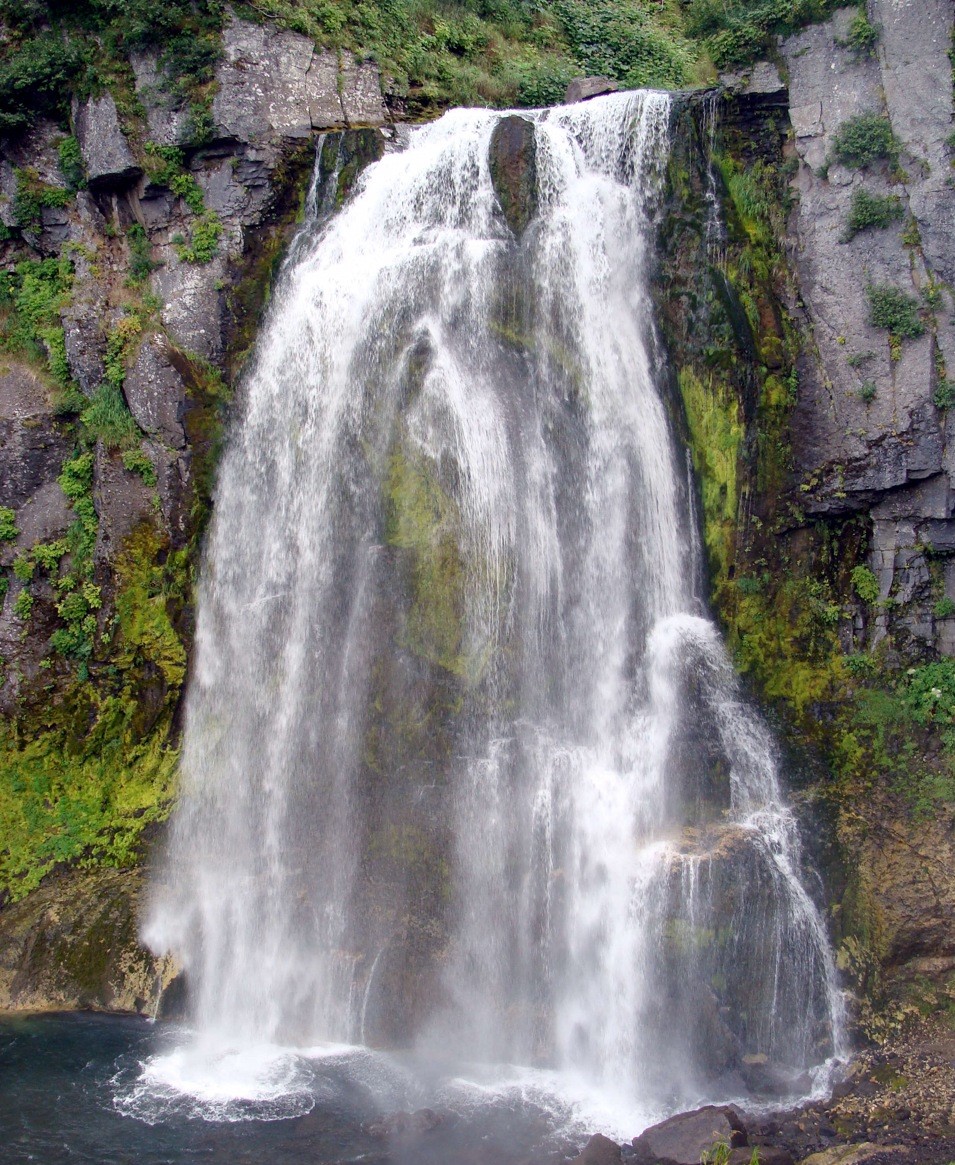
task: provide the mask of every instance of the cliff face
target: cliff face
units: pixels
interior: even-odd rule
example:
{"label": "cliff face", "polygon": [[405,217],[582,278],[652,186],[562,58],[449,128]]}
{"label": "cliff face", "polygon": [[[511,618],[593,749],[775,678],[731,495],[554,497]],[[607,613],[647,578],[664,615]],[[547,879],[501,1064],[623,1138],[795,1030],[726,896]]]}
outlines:
{"label": "cliff face", "polygon": [[[661,227],[660,321],[674,366],[673,405],[694,454],[716,606],[742,671],[778,713],[796,757],[791,767],[827,881],[824,893],[845,970],[861,989],[876,995],[888,969],[901,984],[927,974],[943,989],[955,965],[952,842],[949,672],[929,670],[955,650],[955,525],[953,521],[949,405],[955,404],[955,242],[952,182],[952,9],[945,0],[909,5],[872,0],[868,35],[859,36],[853,7],[782,42],[777,61],[728,80],[722,94],[682,101],[676,118],[669,208]],[[331,130],[323,170],[329,207],[392,137],[375,68],[319,50],[298,34],[234,20],[226,27],[209,122],[198,134],[154,56],[132,57],[132,90],[75,104],[70,136],[49,122],[0,150],[4,331],[0,384],[0,565],[6,585],[0,617],[3,662],[0,823],[10,846],[0,858],[4,894],[24,900],[0,907],[0,1006],[103,1006],[150,1010],[167,969],[142,959],[132,923],[139,874],[124,899],[114,867],[136,865],[159,828],[173,794],[180,698],[190,656],[192,586],[224,415],[307,183],[315,137]],[[116,958],[86,959],[107,940]]]}
{"label": "cliff face", "polygon": [[[952,650],[955,624],[950,614],[935,618],[930,557],[944,555],[944,587],[953,594],[955,526],[952,521],[952,431],[948,404],[949,367],[955,372],[955,323],[950,289],[955,281],[951,136],[952,130],[952,9],[944,0],[908,5],[875,0],[870,13],[880,38],[872,51],[862,53],[848,44],[851,9],[784,42],[781,50],[788,72],[790,114],[799,166],[794,184],[798,199],[791,225],[792,258],[814,343],[800,362],[800,390],[793,418],[793,444],[805,515],[866,514],[872,523],[869,564],[879,579],[879,600],[892,600],[893,607],[879,611],[866,637],[870,647],[887,633],[912,637],[911,649]],[[897,142],[885,157],[860,165],[861,157],[840,153],[840,130],[859,117],[886,119]],[[913,300],[920,313],[918,333],[909,337],[873,324],[873,295],[887,287]],[[852,232],[853,211],[864,196],[892,206],[889,223]]]}
{"label": "cliff face", "polygon": [[[923,1001],[919,980],[947,993],[953,963],[951,879],[944,873],[952,845],[952,618],[955,608],[951,472],[952,262],[952,10],[948,3],[905,5],[875,0],[860,31],[860,11],[848,8],[780,43],[778,61],[726,79],[724,94],[685,111],[670,172],[673,201],[664,221],[660,319],[675,364],[699,478],[715,603],[740,667],[775,711],[793,750],[790,766],[814,846],[831,830],[835,851],[817,850],[846,978],[883,1009],[879,1020],[863,1004],[862,1022],[875,1035]],[[711,212],[715,200],[723,203],[725,230]]]}
{"label": "cliff face", "polygon": [[[302,206],[320,134],[330,130],[321,191],[333,208],[364,162],[380,154],[390,136],[376,68],[315,49],[311,39],[234,19],[225,28],[210,119],[197,144],[187,123],[191,113],[152,55],[132,56],[133,91],[74,103],[71,136],[46,121],[1,148],[0,177],[4,295],[0,371],[0,500],[3,506],[0,708],[6,718],[0,745],[0,820],[4,842],[0,866],[0,1006],[152,1007],[163,973],[136,945],[137,875],[124,893],[114,867],[134,864],[170,807],[177,754],[178,714],[192,635],[192,585],[210,498],[215,457],[231,395],[250,348],[272,276]],[[111,950],[97,962],[82,955],[105,945]]]}

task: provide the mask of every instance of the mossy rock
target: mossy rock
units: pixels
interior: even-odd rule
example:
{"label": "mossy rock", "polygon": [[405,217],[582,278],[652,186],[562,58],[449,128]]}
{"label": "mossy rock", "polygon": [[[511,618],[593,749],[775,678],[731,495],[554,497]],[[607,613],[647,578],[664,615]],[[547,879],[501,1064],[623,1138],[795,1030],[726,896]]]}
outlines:
{"label": "mossy rock", "polygon": [[0,914],[0,1009],[36,1010],[85,1009],[153,1014],[162,990],[175,971],[169,959],[158,959],[138,943],[138,918],[146,875],[142,869],[120,870],[73,870],[51,878],[20,902],[5,907]]}

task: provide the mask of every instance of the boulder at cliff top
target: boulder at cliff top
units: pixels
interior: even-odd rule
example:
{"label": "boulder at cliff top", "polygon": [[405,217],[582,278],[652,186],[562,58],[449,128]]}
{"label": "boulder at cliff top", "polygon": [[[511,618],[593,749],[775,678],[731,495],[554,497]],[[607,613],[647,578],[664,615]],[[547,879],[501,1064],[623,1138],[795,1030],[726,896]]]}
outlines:
{"label": "boulder at cliff top", "polygon": [[736,1113],[731,1109],[710,1105],[691,1112],[682,1113],[648,1129],[633,1141],[637,1161],[644,1165],[698,1165],[704,1153],[710,1152],[715,1144],[723,1143],[733,1148],[745,1145],[747,1141],[746,1133]]}
{"label": "boulder at cliff top", "polygon": [[595,97],[615,92],[619,89],[617,82],[601,76],[589,76],[591,77],[576,78],[569,83],[565,95],[564,104],[572,104],[591,99]]}
{"label": "boulder at cliff top", "polygon": [[538,204],[536,154],[536,146],[533,123],[523,116],[511,115],[499,121],[492,134],[489,155],[491,178],[507,223],[516,236],[520,236],[536,213]]}

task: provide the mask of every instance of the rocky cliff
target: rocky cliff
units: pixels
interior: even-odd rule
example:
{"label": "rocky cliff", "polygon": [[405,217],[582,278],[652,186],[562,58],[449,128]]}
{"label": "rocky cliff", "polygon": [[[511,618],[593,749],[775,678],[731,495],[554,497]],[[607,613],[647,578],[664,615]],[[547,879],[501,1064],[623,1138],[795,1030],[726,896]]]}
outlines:
{"label": "rocky cliff", "polygon": [[[210,119],[200,145],[190,138],[189,111],[154,54],[131,56],[134,90],[118,102],[110,92],[73,104],[70,134],[43,120],[27,135],[5,142],[0,159],[4,339],[0,378],[0,493],[3,507],[0,707],[6,717],[2,745],[2,901],[17,900],[44,879],[43,888],[2,912],[0,1006],[102,1006],[141,1010],[153,1007],[163,974],[137,947],[134,916],[138,876],[125,883],[112,867],[134,864],[168,810],[176,761],[179,702],[188,664],[192,624],[192,584],[211,493],[216,448],[272,279],[315,172],[313,195],[334,208],[364,162],[380,154],[391,137],[376,67],[318,49],[300,34],[234,19],[225,26]],[[93,990],[91,965],[99,968],[101,988]]]}

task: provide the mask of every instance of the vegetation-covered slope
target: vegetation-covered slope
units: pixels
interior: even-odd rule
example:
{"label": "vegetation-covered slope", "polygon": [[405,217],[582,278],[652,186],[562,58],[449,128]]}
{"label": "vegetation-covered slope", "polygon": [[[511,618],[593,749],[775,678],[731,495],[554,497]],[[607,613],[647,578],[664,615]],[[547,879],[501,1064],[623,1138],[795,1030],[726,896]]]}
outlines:
{"label": "vegetation-covered slope", "polygon": [[157,47],[165,70],[201,112],[220,50],[218,33],[230,10],[250,20],[270,19],[332,47],[347,48],[380,64],[392,97],[405,103],[410,115],[426,115],[452,104],[539,105],[559,100],[570,77],[583,73],[607,75],[625,86],[684,87],[712,79],[714,68],[745,62],[765,50],[773,35],[823,17],[836,6],[832,0],[250,0],[228,7],[219,0],[174,0],[159,6],[148,0],[51,0],[0,0],[0,15],[7,33],[0,47],[0,133],[24,127],[39,113],[65,115],[70,95],[95,92],[105,86],[122,88],[129,52]]}

